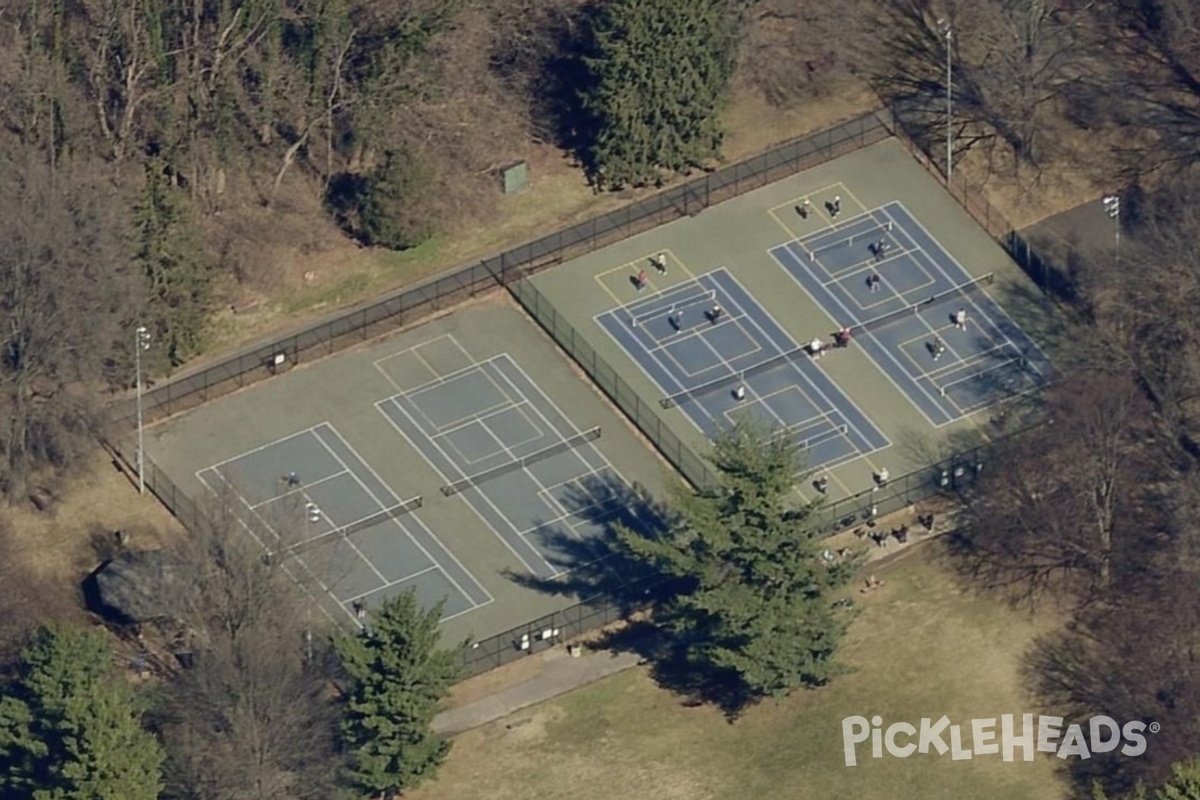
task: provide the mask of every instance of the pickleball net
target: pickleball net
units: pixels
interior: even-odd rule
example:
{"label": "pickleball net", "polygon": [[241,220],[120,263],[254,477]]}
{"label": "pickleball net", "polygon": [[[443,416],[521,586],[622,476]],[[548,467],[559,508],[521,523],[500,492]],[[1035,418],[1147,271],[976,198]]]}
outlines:
{"label": "pickleball net", "polygon": [[850,325],[852,332],[860,333],[869,332],[899,320],[915,317],[932,307],[948,301],[965,299],[993,283],[995,273],[989,273],[980,277],[954,287],[943,292],[932,295],[924,300],[884,314],[869,320]]}
{"label": "pickleball net", "polygon": [[367,529],[410,513],[422,507],[423,499],[420,495],[387,508],[344,526],[309,539],[298,542],[281,550],[269,554],[269,557],[275,559],[303,554],[328,543],[332,540],[346,538]]}
{"label": "pickleball net", "polygon": [[822,256],[836,250],[845,250],[859,247],[866,249],[879,242],[884,241],[896,246],[890,232],[885,225],[879,225],[868,230],[844,237],[830,244],[813,249],[804,248],[809,261],[819,262]]}
{"label": "pickleball net", "polygon": [[[661,408],[670,409],[695,398],[724,390],[732,391],[736,387],[743,384],[750,378],[781,365],[810,356],[809,345],[801,345],[768,358],[742,370],[711,380],[660,399]],[[994,273],[987,274],[912,304],[864,322],[856,323],[850,326],[852,333],[869,332],[896,321],[920,316],[921,312],[947,301],[966,298],[993,283]]]}
{"label": "pickleball net", "polygon": [[441,487],[442,494],[449,497],[499,477],[524,468],[558,454],[570,451],[601,437],[601,428],[598,426],[566,438],[561,441],[524,456],[456,481]]}
{"label": "pickleball net", "polygon": [[744,370],[714,379],[661,399],[659,404],[664,408],[671,408],[689,400],[724,389],[732,390],[743,383],[749,378],[780,365],[790,362],[802,357],[807,357],[808,352],[807,344],[772,356]]}
{"label": "pickleball net", "polygon": [[[689,317],[694,316],[698,317],[710,311],[716,300],[715,290],[710,290],[698,295],[694,295],[679,301],[639,314],[630,314],[629,322],[632,328],[644,325],[654,320],[673,316],[686,311]],[[698,309],[694,312],[689,310]]]}

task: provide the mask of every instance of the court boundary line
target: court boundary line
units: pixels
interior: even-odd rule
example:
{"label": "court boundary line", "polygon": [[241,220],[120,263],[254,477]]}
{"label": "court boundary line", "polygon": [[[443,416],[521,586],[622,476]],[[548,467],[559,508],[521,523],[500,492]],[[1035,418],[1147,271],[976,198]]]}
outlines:
{"label": "court boundary line", "polygon": [[[389,506],[383,503],[365,484],[349,467],[325,440],[320,438],[320,434],[316,433],[317,438],[321,441],[322,446],[341,463],[346,470],[352,474],[355,481],[367,496],[380,507],[374,513],[387,510]],[[345,541],[363,560],[384,585],[388,584],[388,579],[377,566],[372,559],[365,555],[361,550],[348,536],[344,536]],[[357,454],[345,439],[330,426],[339,439],[346,445],[360,462],[365,463],[361,456]],[[314,502],[314,506],[318,508],[319,513],[332,523],[333,522],[319,505]],[[408,532],[396,517],[389,521],[396,523],[407,536]],[[438,561],[426,552],[425,554],[432,564],[438,565]],[[398,502],[402,502],[386,484],[383,484]],[[470,601],[470,597],[459,587],[455,586],[459,592]],[[338,530],[340,526],[333,525],[332,533]]]}
{"label": "court boundary line", "polygon": [[[443,483],[449,484],[466,477],[465,473],[456,478],[450,476],[427,456],[424,451],[381,407],[386,403],[391,404],[412,423],[417,430],[422,429],[403,406],[399,404],[394,396],[376,402],[375,405],[381,414],[412,449],[419,453],[424,461],[439,476]],[[530,573],[536,575],[540,574],[513,546],[504,536],[470,501],[466,503],[485,526],[510,552],[517,561]],[[437,443],[426,437],[440,454],[457,470],[457,465]],[[481,495],[483,502],[508,523],[507,517],[500,512],[485,495]],[[461,493],[472,491],[474,487]]]}
{"label": "court boundary line", "polygon": [[[608,326],[604,324],[603,319],[607,317],[612,319],[614,325],[619,325],[617,314],[618,308],[611,308],[598,313],[592,317],[599,328],[605,333],[620,352],[635,365],[644,377],[648,379],[653,386],[657,389],[660,396],[670,396],[674,392],[663,384],[656,375],[655,375],[637,359],[634,353],[630,352],[622,342],[618,339],[616,335]],[[848,461],[840,461],[812,468],[814,472],[824,472],[837,483],[841,486],[847,496],[853,496],[854,492],[850,488],[840,477],[830,471],[835,468],[851,462],[860,457],[866,457],[861,451],[855,458]],[[711,444],[711,441],[702,427],[693,419],[691,415],[681,411],[684,418],[690,426],[699,432],[706,442]],[[696,278],[697,282],[707,277],[712,281],[712,276],[719,272],[723,272],[733,278],[734,277],[727,267],[722,265]],[[709,419],[719,424],[719,422],[706,407],[701,404],[697,405]],[[878,432],[888,444],[875,450],[869,451],[872,453],[885,449],[893,444],[887,436],[881,431]],[[669,370],[664,370],[672,380],[676,382],[677,386],[676,391],[683,391],[685,390],[675,377]],[[735,282],[745,293],[745,289],[735,277]],[[744,309],[738,304],[742,316],[746,316]],[[845,395],[850,402],[857,406],[849,395]],[[775,245],[778,247],[786,247],[789,243],[785,243],[780,245]],[[747,296],[753,297],[753,295],[746,291]],[[867,416],[859,407],[859,412]],[[869,466],[874,469],[869,460],[868,461]],[[660,362],[657,362],[660,367],[664,366]],[[831,402],[830,406],[836,408]],[[829,402],[827,397],[825,397],[826,402]],[[778,325],[778,320],[774,321]],[[754,337],[750,337],[753,342]],[[804,497],[803,492],[800,496]],[[808,376],[804,376],[806,380]]]}
{"label": "court boundary line", "polygon": [[[767,211],[768,215],[786,232],[791,240],[800,237],[775,214],[776,210],[785,206],[794,206],[795,202],[810,199],[821,193],[834,190],[838,187],[846,188],[841,181],[825,186],[770,207]],[[827,226],[833,222],[820,203],[810,205],[821,215]],[[841,194],[836,190],[834,194]]]}
{"label": "court boundary line", "polygon": [[[345,608],[329,586],[302,560],[297,560],[304,570],[319,587],[350,620],[356,627],[361,628],[362,624]],[[289,563],[283,563],[280,567],[336,627],[337,621],[325,606],[314,595],[309,586],[295,575]],[[220,479],[256,519],[282,543],[283,538],[273,528],[270,524],[250,508],[245,499],[219,472],[213,472]],[[272,552],[241,516],[236,514],[235,518],[240,526],[262,550],[265,555]],[[216,489],[200,474],[212,468],[205,468],[196,472],[196,477],[213,497],[221,497]]]}
{"label": "court boundary line", "polygon": [[[345,472],[341,471],[315,481],[304,481],[299,488],[289,490],[280,495],[276,495],[261,502],[262,503],[251,504],[246,500],[247,506],[254,511],[263,506],[283,499],[296,494],[303,494],[308,487],[317,486],[342,476]],[[202,471],[211,470],[219,474],[220,470],[216,467],[209,467]]]}
{"label": "court boundary line", "polygon": [[[632,268],[632,273],[631,277],[636,275],[647,266],[653,266],[653,256],[663,253],[676,261],[680,266],[682,271],[691,278],[695,277],[680,258],[675,254],[670,247],[656,249],[651,253],[640,256],[617,266],[592,274],[593,278],[598,284],[619,306],[623,305],[619,297],[602,279],[603,277],[616,272]],[[647,285],[659,292],[664,291],[672,287],[665,287],[661,290],[656,289],[655,282],[648,277]],[[645,262],[642,267],[637,266]],[[656,273],[664,275],[668,273]]]}
{"label": "court boundary line", "polygon": [[[473,607],[457,613],[459,614],[474,610],[482,606],[474,604],[474,600],[452,576],[442,568],[441,562],[424,548],[415,538],[407,528],[401,519],[394,517],[387,521],[394,523],[426,557],[430,560],[431,564],[443,572],[444,577],[449,581]],[[365,468],[371,471],[373,476],[393,497],[397,502],[403,502],[403,500],[395,495],[394,489],[385,481],[378,474],[352,445],[329,422],[322,423],[329,428]],[[380,498],[375,495],[356,474],[355,479],[359,482],[364,491],[380,506],[380,510],[385,510],[390,507],[381,502]],[[416,520],[445,551],[449,555],[453,558],[453,554],[449,550],[418,517]],[[458,566],[462,568],[464,573],[472,579],[483,592],[485,596],[492,597],[478,581],[470,570],[466,569],[459,561]],[[364,555],[361,556],[378,572],[378,568],[374,565],[373,561]],[[331,455],[333,455],[341,460],[328,444],[322,440],[322,445],[331,450]],[[382,573],[380,573],[381,579],[388,585],[392,585],[396,582],[388,583],[387,579],[382,577]],[[358,550],[357,546],[352,543],[347,536],[346,541]],[[399,580],[407,580],[411,575]],[[347,467],[348,471],[354,472]],[[453,617],[446,617],[447,620]]]}
{"label": "court boundary line", "polygon": [[[575,479],[580,480],[605,468],[611,468],[624,486],[629,487],[629,483],[618,472],[604,453],[592,442],[586,442],[578,448],[572,448],[569,452],[589,471]],[[554,412],[568,425],[572,424],[567,416],[522,367],[510,358],[508,362],[512,365],[535,392],[541,395]],[[539,409],[535,403],[530,403],[530,407],[536,411],[540,417],[563,442],[581,431],[566,435]],[[601,467],[595,467],[578,452],[585,447],[600,459]],[[531,479],[544,491],[548,489],[537,476],[533,475],[528,466],[523,466],[523,470],[529,473]],[[513,389],[528,397],[519,387],[512,383],[510,378],[501,371],[501,374]],[[555,504],[562,512],[567,511],[555,498]],[[557,520],[545,521],[543,525],[557,522],[566,517],[561,517]]]}
{"label": "court boundary line", "polygon": [[[814,305],[821,309],[828,318],[830,312],[775,254],[776,250],[780,248],[787,250],[810,276],[815,277],[809,270],[803,258],[796,255],[790,248],[790,243],[770,248],[767,252],[775,262],[804,293]],[[949,420],[939,423],[931,419],[926,411],[899,385],[894,377],[875,363],[876,371],[884,375],[887,380],[921,415],[936,430],[957,420]],[[881,340],[874,336],[874,331],[866,330],[866,334],[871,336],[873,341],[889,356],[904,375],[908,377],[906,371],[900,366]],[[855,317],[839,298],[833,298],[848,317]],[[926,393],[926,397],[932,401],[940,409],[940,404]],[[874,359],[867,353],[868,359],[874,363]]]}
{"label": "court boundary line", "polygon": [[[951,252],[942,245],[940,239],[934,236],[916,216],[910,212],[901,201],[892,201],[881,208],[890,215],[886,210],[888,205],[895,205],[905,213],[927,237],[936,244],[939,248],[960,271],[970,279],[975,278]],[[1052,363],[1041,348],[1011,316],[1000,302],[985,292],[985,294],[997,313],[1011,324],[1015,330],[1019,330],[1029,344],[1041,357],[1047,364]],[[995,318],[990,314],[985,314],[992,322],[996,322]],[[1018,350],[1024,353],[1028,352],[1018,346]],[[1006,338],[1013,340],[1005,334]],[[1016,346],[1017,342],[1011,342]]]}
{"label": "court boundary line", "polygon": [[[890,439],[873,421],[870,415],[865,412],[849,394],[842,391],[838,389],[850,405],[856,409],[861,416],[871,424],[887,444],[869,451],[861,451],[859,455],[863,458],[873,471],[877,471],[876,465],[870,460],[869,456],[893,445]],[[786,363],[796,372],[802,376],[807,384],[814,389],[830,408],[839,408],[829,398],[796,363],[793,359],[787,359]],[[847,426],[853,429],[863,442],[870,443],[870,439],[853,423],[849,419],[845,419]],[[772,322],[786,336],[786,330],[770,311],[759,304],[765,314],[769,316]],[[729,276],[749,298],[755,297],[731,273]],[[771,339],[767,332],[760,327],[760,331],[766,338]],[[781,349],[782,353],[790,352],[790,348]],[[775,342],[777,348],[779,343]]]}
{"label": "court boundary line", "polygon": [[227,464],[240,459],[244,457],[283,443],[288,440],[305,434],[313,431],[318,425],[323,423],[318,424],[278,438],[272,441],[227,459],[216,464],[210,465],[203,469],[217,469]]}

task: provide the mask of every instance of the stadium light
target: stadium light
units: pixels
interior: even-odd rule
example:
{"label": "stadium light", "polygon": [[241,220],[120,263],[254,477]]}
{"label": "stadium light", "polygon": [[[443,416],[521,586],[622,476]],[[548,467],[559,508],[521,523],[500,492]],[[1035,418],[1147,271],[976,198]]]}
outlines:
{"label": "stadium light", "polygon": [[938,28],[945,40],[946,70],[945,88],[946,96],[946,177],[948,183],[952,173],[953,133],[952,96],[952,27],[949,21],[945,19],[938,19]]}
{"label": "stadium light", "polygon": [[1120,234],[1121,230],[1120,217],[1120,197],[1117,195],[1107,195],[1102,198],[1102,202],[1107,215],[1114,220],[1115,226],[1115,252],[1117,261],[1119,262],[1120,254]]}
{"label": "stadium light", "polygon": [[143,425],[142,392],[141,352],[149,349],[151,337],[150,333],[144,325],[139,325],[135,330],[135,347],[136,393],[138,439],[137,458],[138,484],[140,494],[144,494],[145,487],[144,472],[144,440]]}

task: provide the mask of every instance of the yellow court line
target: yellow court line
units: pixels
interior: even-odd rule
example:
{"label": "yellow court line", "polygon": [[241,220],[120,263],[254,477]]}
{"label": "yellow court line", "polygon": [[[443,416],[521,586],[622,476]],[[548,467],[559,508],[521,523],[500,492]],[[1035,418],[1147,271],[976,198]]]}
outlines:
{"label": "yellow court line", "polygon": [[680,267],[685,274],[689,276],[692,280],[696,280],[696,275],[688,267],[685,261],[674,253],[671,249],[667,248],[657,252],[662,252],[668,254]]}
{"label": "yellow court line", "polygon": [[[800,200],[810,199],[815,195],[835,189],[843,184],[838,182],[831,185],[819,188],[804,195],[798,196],[768,209],[768,213],[771,217],[788,235],[790,240],[797,240],[803,237],[793,230],[776,214],[776,210],[786,206],[793,210]],[[825,221],[824,227],[829,227],[831,220],[818,203],[811,206],[814,211],[819,214]]]}
{"label": "yellow court line", "polygon": [[[634,275],[651,265],[654,256],[660,253],[664,253],[678,264],[685,275],[694,280],[695,276],[687,266],[685,262],[680,258],[669,248],[662,248],[642,255],[632,260],[598,273],[594,273],[593,277],[604,291],[614,302],[617,307],[623,307],[633,300],[623,300],[604,282],[603,278],[617,272],[622,272]],[[650,279],[649,272],[646,287],[656,292],[660,290],[654,281]]]}
{"label": "yellow court line", "polygon": [[621,307],[625,304],[621,300],[607,285],[602,279],[603,276],[610,274],[622,268],[618,267],[598,274],[594,274],[593,277],[602,290],[613,300],[615,307]]}
{"label": "yellow court line", "polygon": [[861,210],[859,213],[867,213],[872,210],[867,206],[847,187],[843,185],[843,188],[850,199],[859,206]]}

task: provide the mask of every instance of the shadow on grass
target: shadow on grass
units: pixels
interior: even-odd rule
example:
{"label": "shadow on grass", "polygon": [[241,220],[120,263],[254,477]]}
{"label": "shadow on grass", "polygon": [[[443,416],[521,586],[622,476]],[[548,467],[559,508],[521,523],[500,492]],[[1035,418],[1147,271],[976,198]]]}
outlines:
{"label": "shadow on grass", "polygon": [[515,583],[546,594],[584,598],[585,603],[605,603],[618,608],[628,624],[601,633],[594,645],[600,648],[637,654],[650,668],[657,685],[680,696],[687,706],[716,705],[732,720],[753,701],[734,672],[716,672],[709,666],[701,666],[687,658],[687,642],[660,623],[674,597],[689,589],[689,581],[666,574],[651,563],[634,557],[621,543],[617,532],[621,528],[652,540],[661,536],[669,529],[671,514],[666,505],[654,499],[641,485],[628,486],[608,470],[562,486],[555,499],[572,515],[568,520],[541,525],[531,536],[553,565],[568,572],[552,579],[510,572],[507,577]]}

